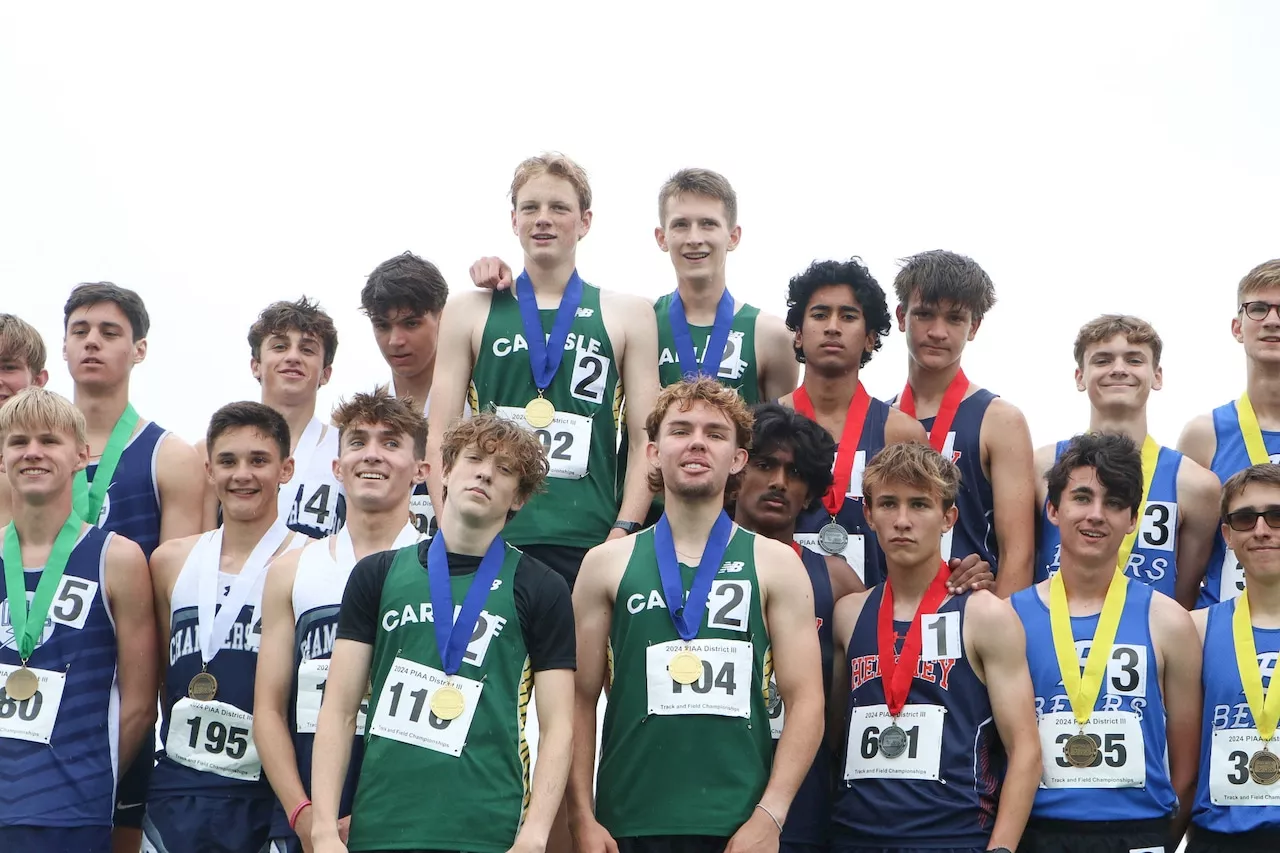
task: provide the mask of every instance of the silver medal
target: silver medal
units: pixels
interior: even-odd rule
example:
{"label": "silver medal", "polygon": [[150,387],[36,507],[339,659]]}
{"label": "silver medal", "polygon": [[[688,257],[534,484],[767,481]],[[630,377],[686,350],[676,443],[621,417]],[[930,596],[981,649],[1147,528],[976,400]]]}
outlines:
{"label": "silver medal", "polygon": [[884,729],[879,736],[878,743],[880,752],[885,758],[896,759],[906,752],[908,745],[908,737],[905,731],[895,723]]}
{"label": "silver medal", "polygon": [[849,534],[838,522],[832,521],[821,528],[818,532],[818,544],[827,554],[836,555],[842,555],[849,543]]}

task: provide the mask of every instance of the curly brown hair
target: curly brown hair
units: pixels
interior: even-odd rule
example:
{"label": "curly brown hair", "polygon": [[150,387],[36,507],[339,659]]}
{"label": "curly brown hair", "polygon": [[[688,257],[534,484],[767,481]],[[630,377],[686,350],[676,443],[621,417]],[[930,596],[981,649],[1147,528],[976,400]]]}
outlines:
{"label": "curly brown hair", "polygon": [[549,471],[549,465],[542,443],[534,433],[491,412],[485,412],[468,419],[458,421],[445,432],[442,439],[442,456],[443,472],[446,477],[453,467],[460,453],[469,446],[474,446],[487,455],[502,454],[510,459],[518,481],[516,498],[523,503],[541,490]]}
{"label": "curly brown hair", "polygon": [[[700,376],[696,379],[686,379],[668,386],[660,392],[646,420],[646,430],[649,441],[657,443],[661,425],[672,407],[681,412],[688,412],[696,402],[702,402],[722,412],[734,428],[737,448],[750,448],[754,421],[752,413],[736,390],[726,387],[708,376]],[[665,489],[661,470],[651,468],[647,476],[648,487],[655,493],[660,494]],[[727,491],[734,492],[741,472],[730,477]]]}
{"label": "curly brown hair", "polygon": [[323,348],[323,367],[332,366],[338,344],[338,338],[334,321],[316,302],[304,296],[296,301],[278,301],[266,307],[251,327],[247,337],[253,359],[261,361],[261,348],[264,341],[272,335],[294,331],[315,337],[321,341]]}
{"label": "curly brown hair", "polygon": [[411,398],[399,398],[391,394],[387,386],[380,386],[371,393],[357,393],[348,400],[342,399],[332,413],[332,422],[338,429],[340,447],[347,429],[357,424],[380,424],[390,427],[399,433],[412,438],[415,459],[424,460],[428,429],[427,422]]}

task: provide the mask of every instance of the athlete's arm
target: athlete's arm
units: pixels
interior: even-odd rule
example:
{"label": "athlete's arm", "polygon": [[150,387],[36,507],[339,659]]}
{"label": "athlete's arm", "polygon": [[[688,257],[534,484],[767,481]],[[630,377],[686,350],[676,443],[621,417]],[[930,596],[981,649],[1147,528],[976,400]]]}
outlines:
{"label": "athlete's arm", "polygon": [[573,715],[575,700],[574,671],[566,669],[535,671],[533,696],[536,706],[539,729],[538,752],[533,774],[531,798],[525,820],[512,846],[511,851],[530,851],[541,853],[546,849],[547,841],[564,794],[570,766],[574,731]]}
{"label": "athlete's arm", "polygon": [[459,417],[468,401],[468,391],[474,364],[473,327],[488,304],[488,294],[466,293],[449,300],[442,312],[436,362],[428,419],[430,426],[426,454],[428,465],[428,492],[438,517],[444,505],[441,449],[444,432],[453,421]]}
{"label": "athlete's arm", "polygon": [[[646,452],[647,433],[643,426],[653,406],[660,387],[657,368],[658,352],[656,319],[651,305],[641,298],[628,295],[609,294],[610,312],[616,311],[625,331],[624,350],[619,368],[626,400],[627,423],[631,425],[627,432],[629,451],[621,502],[616,519],[623,521],[644,521],[653,499],[647,481],[648,467]],[[617,539],[627,535],[621,529],[612,529],[608,537]]]}
{"label": "athlete's arm", "polygon": [[1167,752],[1170,779],[1179,801],[1179,809],[1172,826],[1175,847],[1188,825],[1197,781],[1203,701],[1201,676],[1202,662],[1202,647],[1191,616],[1177,602],[1159,593],[1153,593],[1151,603],[1150,622],[1152,637],[1161,665],[1161,694],[1165,705]]}
{"label": "athlete's arm", "polygon": [[[269,782],[286,814],[290,814],[297,805],[307,798],[306,784],[300,777],[292,737],[288,723],[288,710],[293,678],[293,647],[295,620],[292,603],[292,589],[302,548],[286,553],[272,563],[268,570],[263,593],[262,631],[257,661],[254,692],[253,721],[254,742]],[[300,838],[309,838],[312,812],[306,808],[299,817],[297,831]],[[328,543],[322,540],[315,547],[327,547]]]}
{"label": "athlete's arm", "polygon": [[171,434],[164,438],[158,453],[156,473],[161,513],[160,542],[200,533],[204,530],[206,476],[201,455],[192,447],[175,435]]}
{"label": "athlete's arm", "polygon": [[973,592],[966,606],[964,639],[977,673],[986,685],[996,727],[1007,755],[1007,767],[988,847],[1016,849],[1028,819],[1043,770],[1032,683],[1026,656],[1026,639],[1021,622],[1009,602],[986,592]]}
{"label": "athlete's arm", "polygon": [[906,414],[895,408],[890,407],[885,427],[885,445],[906,442],[928,443],[928,436],[921,423],[915,418]]}
{"label": "athlete's arm", "polygon": [[838,601],[845,596],[865,591],[866,587],[856,573],[841,556],[825,555],[825,559],[832,589],[833,601]]}
{"label": "athlete's arm", "polygon": [[119,695],[119,765],[121,772],[128,768],[142,746],[150,741],[156,720],[157,674],[156,628],[152,589],[146,560],[140,548],[130,540],[114,535],[107,549],[104,576],[107,597],[115,627],[117,646],[117,680]]}
{"label": "athlete's arm", "polygon": [[1184,458],[1178,469],[1177,482],[1177,502],[1180,516],[1177,521],[1176,566],[1176,598],[1189,611],[1195,607],[1220,521],[1220,500],[1221,486],[1217,476],[1188,458]]}
{"label": "athlete's arm", "polygon": [[573,748],[567,792],[568,818],[578,853],[618,853],[617,844],[595,818],[593,789],[596,752],[596,713],[599,697],[605,683],[608,644],[616,590],[621,574],[613,567],[626,567],[634,544],[633,537],[607,542],[587,552],[579,570],[572,596],[577,640],[577,664],[573,721]]}
{"label": "athlete's arm", "polygon": [[339,804],[349,765],[355,735],[357,716],[368,682],[373,650],[373,645],[338,638],[333,649],[314,741],[312,775],[311,840],[316,852],[347,849],[340,839],[339,820]]}
{"label": "athlete's arm", "polygon": [[761,586],[761,596],[778,690],[786,709],[787,720],[777,744],[769,780],[760,798],[763,809],[754,809],[751,816],[730,840],[725,853],[754,848],[769,839],[776,843],[777,831],[773,819],[784,822],[794,796],[812,764],[824,731],[824,704],[820,646],[814,629],[815,619],[812,589],[799,559],[789,546],[763,537],[756,537],[754,547],[756,564]]}
{"label": "athlete's arm", "polygon": [[1196,629],[1199,640],[1202,647],[1204,643],[1207,626],[1207,617],[1209,608],[1200,608],[1189,612],[1193,623]]}
{"label": "athlete's arm", "polygon": [[848,663],[848,647],[856,623],[868,596],[864,593],[837,599],[833,614],[833,654],[831,687],[827,703],[827,722],[826,727],[828,744],[836,756],[842,756],[847,736],[846,717],[848,709],[850,683]]}
{"label": "athlete's arm", "polygon": [[1001,399],[994,399],[989,406],[980,429],[980,440],[992,490],[995,532],[1000,552],[999,569],[996,579],[996,593],[1006,599],[1013,593],[1030,585],[1033,577],[1032,565],[1035,552],[1035,528],[1036,498],[1034,456],[1029,429],[1025,418],[1019,409]]}
{"label": "athlete's arm", "polygon": [[[201,532],[213,530],[218,527],[218,518],[219,502],[214,485],[208,474],[207,466],[203,472],[202,489],[202,501]],[[194,446],[201,465],[208,466],[208,450],[206,440],[202,439]]]}
{"label": "athlete's arm", "polygon": [[154,606],[154,623],[157,640],[158,678],[158,700],[164,705],[164,681],[169,661],[172,593],[178,575],[198,536],[192,536],[179,540],[173,540],[159,545],[152,555],[149,566]]}
{"label": "athlete's arm", "polygon": [[1192,459],[1204,468],[1211,469],[1213,458],[1216,452],[1216,435],[1211,412],[1194,417],[1185,427],[1178,440],[1176,449]]}
{"label": "athlete's arm", "polygon": [[757,316],[755,332],[757,371],[761,401],[770,401],[778,399],[796,390],[799,379],[799,365],[794,356],[793,342],[794,338],[781,318],[761,311]]}

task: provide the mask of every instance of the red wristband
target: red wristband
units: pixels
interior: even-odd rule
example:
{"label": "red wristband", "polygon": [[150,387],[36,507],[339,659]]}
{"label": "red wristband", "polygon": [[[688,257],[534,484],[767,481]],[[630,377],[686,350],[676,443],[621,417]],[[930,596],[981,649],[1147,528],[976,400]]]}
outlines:
{"label": "red wristband", "polygon": [[307,807],[313,805],[310,799],[304,799],[295,807],[289,817],[288,822],[291,829],[296,830],[297,821],[302,811]]}

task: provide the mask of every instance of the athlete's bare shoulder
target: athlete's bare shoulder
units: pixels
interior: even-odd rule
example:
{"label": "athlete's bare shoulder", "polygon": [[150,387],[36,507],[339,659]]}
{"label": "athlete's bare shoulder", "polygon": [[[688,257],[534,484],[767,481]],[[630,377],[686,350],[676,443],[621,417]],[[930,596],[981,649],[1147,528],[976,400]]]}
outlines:
{"label": "athlete's bare shoulder", "polygon": [[574,586],[574,599],[605,596],[611,601],[615,597],[617,589],[635,547],[637,535],[629,535],[624,537],[605,541],[587,552],[580,566]]}
{"label": "athlete's bare shoulder", "polygon": [[616,291],[601,290],[600,297],[602,317],[617,357],[625,360],[627,357],[652,359],[656,372],[657,350],[657,334],[656,315],[651,301],[633,294]]}
{"label": "athlete's bare shoulder", "polygon": [[1212,508],[1216,512],[1221,491],[1221,483],[1218,476],[1185,453],[1184,458],[1178,468],[1177,484],[1178,500],[1179,504],[1186,503]]}
{"label": "athlete's bare shoulder", "polygon": [[1055,463],[1057,454],[1057,446],[1055,442],[1051,444],[1043,445],[1035,450],[1033,463],[1034,467],[1037,502],[1041,506],[1047,498],[1047,487],[1046,476]]}
{"label": "athlete's bare shoulder", "polygon": [[1191,611],[1190,615],[1192,622],[1196,629],[1200,642],[1203,645],[1207,628],[1207,619],[1210,608],[1205,607]]}
{"label": "athlete's bare shoulder", "polygon": [[890,407],[885,427],[885,444],[910,442],[927,443],[929,437],[920,421],[894,407]]}
{"label": "athlete's bare shoulder", "polygon": [[776,399],[788,394],[796,388],[799,380],[799,365],[794,356],[793,335],[787,328],[784,319],[760,309],[756,319],[755,330],[755,345],[757,365],[757,372],[760,376],[761,394],[766,399]]}
{"label": "athlete's bare shoulder", "polygon": [[1166,642],[1178,642],[1196,631],[1189,612],[1174,599],[1158,591],[1153,591],[1149,614],[1153,643],[1158,647]]}
{"label": "athlete's bare shoulder", "polygon": [[853,628],[870,596],[872,590],[866,590],[845,596],[837,601],[833,613],[834,625],[838,635],[845,642],[851,634]]}
{"label": "athlete's bare shoulder", "polygon": [[157,591],[163,591],[168,595],[192,550],[203,534],[196,534],[174,539],[162,543],[153,551],[150,561],[150,569],[153,585]]}
{"label": "athlete's bare shoulder", "polygon": [[769,591],[781,587],[803,587],[811,592],[811,587],[799,558],[793,548],[789,545],[761,535],[756,535],[753,547],[753,552],[757,575],[760,581],[762,596],[767,596]]}
{"label": "athlete's bare shoulder", "polygon": [[1204,468],[1210,468],[1216,451],[1216,436],[1212,412],[1196,416],[1185,426],[1177,442],[1177,449]]}
{"label": "athlete's bare shoulder", "polygon": [[[1021,409],[1003,397],[996,396],[991,401],[984,414],[981,432],[983,439],[999,441],[1010,431],[1028,431],[1026,418]],[[990,426],[993,432],[989,437],[987,431]]]}

